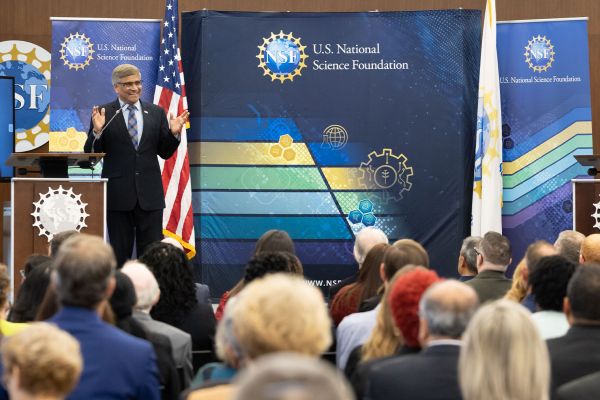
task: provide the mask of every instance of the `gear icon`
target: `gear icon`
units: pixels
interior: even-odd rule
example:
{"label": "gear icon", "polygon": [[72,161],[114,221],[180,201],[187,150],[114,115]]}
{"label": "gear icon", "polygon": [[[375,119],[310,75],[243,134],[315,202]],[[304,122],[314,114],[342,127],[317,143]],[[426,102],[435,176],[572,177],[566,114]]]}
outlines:
{"label": "gear icon", "polygon": [[359,171],[361,176],[359,176],[359,183],[367,189],[373,189],[382,191],[382,200],[387,201],[392,199],[396,201],[402,200],[404,192],[410,191],[412,184],[409,179],[413,174],[413,168],[407,165],[407,158],[404,154],[394,155],[392,149],[384,148],[380,154],[373,150],[368,156],[368,162],[362,162]]}
{"label": "gear icon", "polygon": [[598,203],[593,203],[595,210],[594,214],[593,214],[590,216],[594,219],[595,223],[592,228],[596,228],[600,230],[600,201],[596,202]]}
{"label": "gear icon", "polygon": [[38,228],[40,236],[45,235],[50,242],[55,234],[67,230],[75,230],[79,231],[86,226],[85,220],[89,215],[86,211],[87,203],[81,202],[81,194],[74,194],[73,188],[65,189],[60,185],[58,189],[48,188],[48,192],[40,195],[39,201],[33,203],[34,212],[30,214],[34,217],[34,222],[33,226]]}

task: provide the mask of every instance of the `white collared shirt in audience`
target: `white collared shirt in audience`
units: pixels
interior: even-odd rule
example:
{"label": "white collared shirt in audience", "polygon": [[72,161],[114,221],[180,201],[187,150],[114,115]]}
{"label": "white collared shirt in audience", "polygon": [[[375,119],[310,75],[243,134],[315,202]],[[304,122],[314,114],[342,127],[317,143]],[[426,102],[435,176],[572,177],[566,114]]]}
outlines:
{"label": "white collared shirt in audience", "polygon": [[532,317],[536,326],[538,327],[540,334],[544,340],[564,336],[568,330],[570,326],[564,313],[557,311],[539,311],[532,314]]}

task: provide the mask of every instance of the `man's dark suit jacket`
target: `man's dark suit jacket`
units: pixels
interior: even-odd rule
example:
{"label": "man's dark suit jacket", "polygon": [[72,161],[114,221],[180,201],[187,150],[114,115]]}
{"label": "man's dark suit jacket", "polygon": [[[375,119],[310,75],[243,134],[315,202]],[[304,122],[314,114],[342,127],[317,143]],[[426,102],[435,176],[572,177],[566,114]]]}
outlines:
{"label": "man's dark suit jacket", "polygon": [[79,342],[83,359],[83,370],[77,386],[68,399],[121,399],[160,400],[158,372],[155,353],[150,343],[132,336],[111,325],[103,322],[95,311],[77,307],[70,307],[64,306],[55,316],[47,321],[70,333]]}
{"label": "man's dark suit jacket", "polygon": [[476,292],[479,298],[481,304],[501,298],[510,290],[512,282],[510,279],[507,279],[502,271],[484,270],[472,279],[464,283],[473,288]]}
{"label": "man's dark suit jacket", "polygon": [[595,373],[588,375],[565,384],[559,387],[557,391],[557,399],[562,400],[597,400],[600,392],[600,371]]}
{"label": "man's dark suit jacket", "polygon": [[552,398],[556,398],[556,389],[560,386],[566,383],[600,370],[600,326],[594,326],[574,325],[568,330],[567,334],[558,338],[547,340],[550,358],[552,374]]}
{"label": "man's dark suit jacket", "polygon": [[[140,101],[143,118],[143,130],[140,143],[136,152],[129,135],[123,115],[117,115],[110,125],[106,125],[120,108],[119,100],[99,106],[105,109],[105,129],[100,138],[95,141],[91,126],[84,148],[84,152],[106,152],[103,163],[102,178],[108,178],[107,195],[107,209],[115,211],[132,211],[138,201],[142,210],[160,210],[165,206],[160,167],[158,162],[157,155],[164,159],[169,158],[178,147],[179,142],[170,131],[166,115],[162,109],[156,105]],[[122,112],[127,116],[129,111],[125,107]]]}
{"label": "man's dark suit jacket", "polygon": [[366,398],[372,400],[405,399],[436,400],[443,400],[462,399],[458,379],[458,361],[460,346],[451,344],[440,344],[425,348],[420,353],[385,359],[380,363],[373,365],[367,385]]}

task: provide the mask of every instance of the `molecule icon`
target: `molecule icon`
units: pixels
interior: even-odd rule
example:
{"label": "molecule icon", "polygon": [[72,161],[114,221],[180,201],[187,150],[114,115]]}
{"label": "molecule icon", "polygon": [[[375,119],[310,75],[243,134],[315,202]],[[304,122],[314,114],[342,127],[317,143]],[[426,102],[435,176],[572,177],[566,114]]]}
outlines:
{"label": "molecule icon", "polygon": [[291,161],[296,158],[296,153],[292,147],[293,142],[293,138],[289,134],[285,134],[280,136],[278,143],[271,145],[269,153],[272,157],[277,158],[283,156],[284,160]]}
{"label": "molecule icon", "polygon": [[362,199],[358,204],[358,209],[350,211],[348,215],[348,220],[353,224],[358,224],[362,223],[365,227],[374,226],[378,218],[373,214],[373,203],[367,199]]}

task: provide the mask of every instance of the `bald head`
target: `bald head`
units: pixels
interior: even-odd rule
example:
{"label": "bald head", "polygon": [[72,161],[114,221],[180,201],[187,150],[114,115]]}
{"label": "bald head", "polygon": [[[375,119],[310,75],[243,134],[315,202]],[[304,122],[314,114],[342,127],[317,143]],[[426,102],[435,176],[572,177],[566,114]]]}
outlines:
{"label": "bald head", "polygon": [[130,261],[125,263],[121,271],[121,272],[129,277],[134,286],[137,298],[137,302],[134,309],[149,313],[152,307],[158,302],[160,295],[160,290],[156,279],[146,265],[138,261]]}
{"label": "bald head", "polygon": [[580,257],[580,263],[600,263],[600,234],[592,234],[584,238],[581,246]]}
{"label": "bald head", "polygon": [[531,273],[540,260],[545,257],[556,255],[557,251],[553,245],[543,240],[539,240],[528,246],[525,255],[526,263],[529,273]]}
{"label": "bald head", "polygon": [[355,258],[358,264],[361,265],[369,251],[376,245],[382,243],[389,243],[388,239],[384,232],[377,228],[371,227],[367,227],[359,231],[356,235],[353,252]]}
{"label": "bald head", "polygon": [[445,338],[459,339],[462,335],[468,324],[478,305],[478,298],[476,292],[470,287],[460,282],[453,280],[447,280],[434,284],[425,291],[419,305],[420,324],[419,339],[423,347],[431,340]]}

